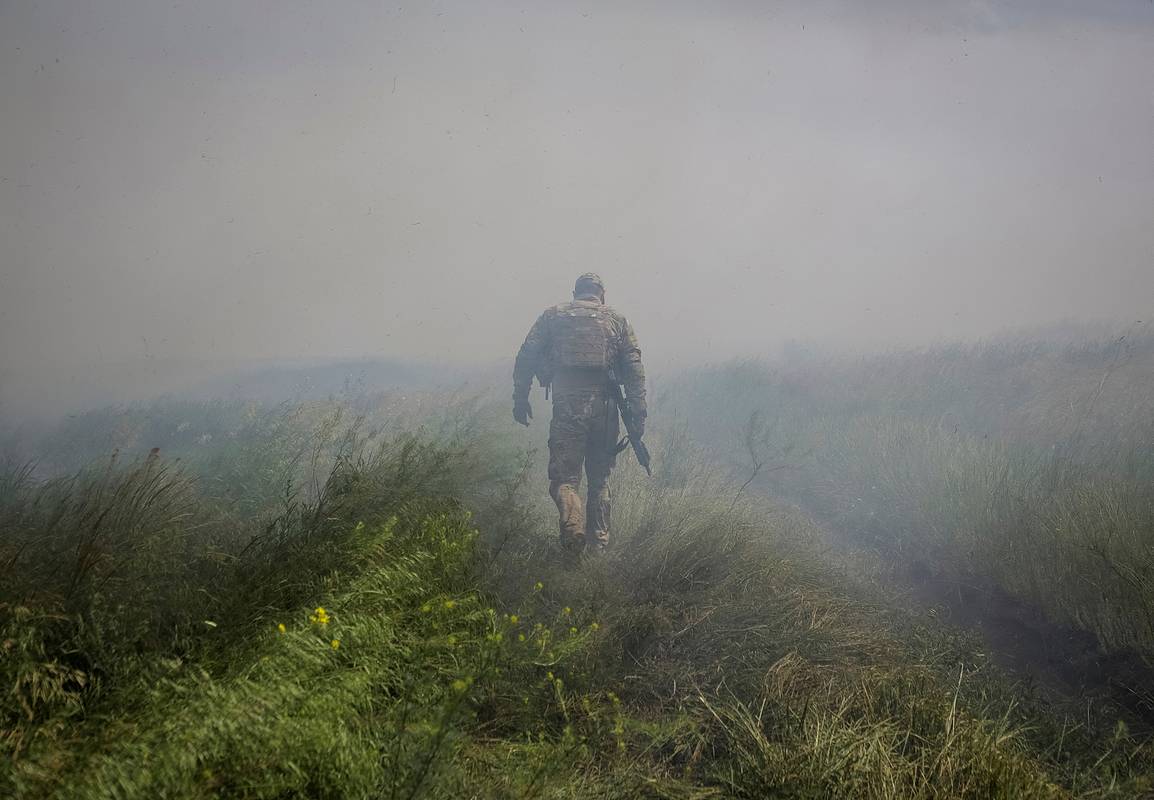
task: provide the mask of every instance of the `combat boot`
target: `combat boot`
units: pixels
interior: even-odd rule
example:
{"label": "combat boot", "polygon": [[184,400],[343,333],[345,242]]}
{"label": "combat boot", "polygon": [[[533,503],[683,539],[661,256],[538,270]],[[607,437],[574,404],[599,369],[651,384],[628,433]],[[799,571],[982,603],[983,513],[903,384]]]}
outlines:
{"label": "combat boot", "polygon": [[606,556],[608,548],[607,542],[593,541],[585,547],[585,555],[590,558],[602,558]]}

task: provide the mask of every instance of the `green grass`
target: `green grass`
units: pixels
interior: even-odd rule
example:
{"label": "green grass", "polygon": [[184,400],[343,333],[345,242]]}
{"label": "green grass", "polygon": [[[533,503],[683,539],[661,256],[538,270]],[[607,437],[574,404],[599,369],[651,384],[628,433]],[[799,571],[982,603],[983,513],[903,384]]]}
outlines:
{"label": "green grass", "polygon": [[276,443],[265,451],[265,472],[293,476],[289,489],[252,501],[250,522],[237,528],[239,491],[222,485],[211,457],[181,468],[158,456],[43,483],[26,474],[5,477],[0,623],[4,650],[0,794],[17,797],[558,797],[1130,798],[1151,791],[1152,747],[1102,711],[1057,705],[1012,682],[992,664],[975,640],[907,608],[828,561],[818,547],[819,532],[806,516],[739,490],[676,430],[654,431],[655,451],[665,454],[652,482],[631,462],[621,467],[613,555],[568,572],[559,565],[551,510],[519,441],[498,432],[496,414],[472,400],[420,433],[365,433],[366,423],[323,415],[292,435],[308,445],[304,460]]}

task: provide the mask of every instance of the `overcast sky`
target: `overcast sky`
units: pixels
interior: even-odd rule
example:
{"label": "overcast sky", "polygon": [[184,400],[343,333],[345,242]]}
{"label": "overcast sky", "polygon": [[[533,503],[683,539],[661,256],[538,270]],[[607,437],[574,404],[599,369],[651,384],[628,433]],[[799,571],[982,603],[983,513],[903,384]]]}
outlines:
{"label": "overcast sky", "polygon": [[969,337],[1065,319],[1144,320],[1154,299],[1154,4],[1147,0],[890,0],[831,2],[456,2],[416,3],[181,0],[0,0],[0,402],[52,390],[48,375],[157,360],[356,356],[489,361],[510,357],[541,308],[566,298],[576,274],[593,269],[605,276],[610,300],[633,321],[647,356],[662,362],[774,351],[786,338],[874,348]]}

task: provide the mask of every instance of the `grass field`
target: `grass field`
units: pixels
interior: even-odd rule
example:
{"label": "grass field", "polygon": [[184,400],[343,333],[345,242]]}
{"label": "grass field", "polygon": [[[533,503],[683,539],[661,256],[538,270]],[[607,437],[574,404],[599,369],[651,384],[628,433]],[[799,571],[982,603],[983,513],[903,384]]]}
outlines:
{"label": "grass field", "polygon": [[[77,419],[40,445],[46,457],[34,469],[10,468],[0,479],[0,682],[0,795],[18,797],[558,797],[1131,798],[1152,792],[1154,746],[1123,709],[1035,691],[995,665],[980,639],[895,596],[882,570],[827,550],[824,531],[807,514],[763,497],[766,487],[699,445],[707,429],[668,418],[651,434],[659,468],[651,481],[630,462],[619,470],[613,555],[568,572],[558,564],[552,509],[542,490],[541,430],[526,438],[506,421],[507,409],[482,398],[426,396],[272,408],[256,405],[165,403]],[[754,418],[754,442],[787,447],[763,434]]]}
{"label": "grass field", "polygon": [[[1148,670],[1154,663],[1154,336],[1131,334],[1060,342],[1023,339],[901,353],[863,359],[799,357],[775,363],[747,362],[704,369],[673,384],[668,398],[695,437],[728,466],[735,481],[751,480],[751,489],[798,503],[831,527],[839,542],[872,554],[895,574],[954,592],[960,605],[1003,605],[1009,614],[1084,634],[1087,650]],[[1133,685],[1135,707],[1154,714],[1149,686]]]}

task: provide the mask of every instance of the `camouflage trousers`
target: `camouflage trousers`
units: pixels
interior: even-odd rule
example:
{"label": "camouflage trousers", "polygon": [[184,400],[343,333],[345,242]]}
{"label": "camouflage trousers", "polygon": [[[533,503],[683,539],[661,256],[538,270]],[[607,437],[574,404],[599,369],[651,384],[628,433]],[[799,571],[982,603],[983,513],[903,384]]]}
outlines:
{"label": "camouflage trousers", "polygon": [[[565,391],[554,396],[549,442],[550,457],[548,471],[551,494],[559,510],[561,542],[567,549],[578,550],[587,543],[608,544],[611,512],[610,472],[615,464],[619,425],[617,404],[603,388]],[[587,499],[583,505],[579,494],[582,466],[588,480]]]}

